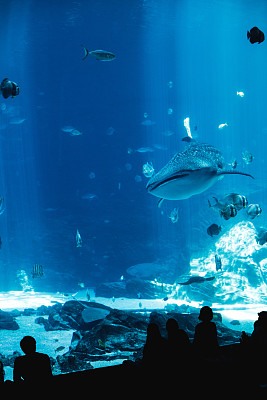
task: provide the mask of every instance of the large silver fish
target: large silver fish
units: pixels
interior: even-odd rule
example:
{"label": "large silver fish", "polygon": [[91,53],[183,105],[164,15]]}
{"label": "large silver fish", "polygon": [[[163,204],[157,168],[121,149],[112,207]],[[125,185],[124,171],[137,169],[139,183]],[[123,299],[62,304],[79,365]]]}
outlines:
{"label": "large silver fish", "polygon": [[148,192],[162,199],[175,200],[181,200],[189,198],[194,195],[202,193],[213,185],[226,174],[239,174],[253,177],[249,174],[232,170],[228,171],[223,168],[224,164],[222,153],[212,146],[207,144],[199,143],[192,143],[184,150],[178,153],[156,174],[149,180],[146,187]]}

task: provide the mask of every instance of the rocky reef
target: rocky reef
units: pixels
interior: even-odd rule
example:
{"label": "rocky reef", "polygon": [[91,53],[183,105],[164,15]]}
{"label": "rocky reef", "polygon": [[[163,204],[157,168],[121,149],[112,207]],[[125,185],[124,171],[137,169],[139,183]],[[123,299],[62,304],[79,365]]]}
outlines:
{"label": "rocky reef", "polygon": [[[257,231],[253,223],[247,221],[243,221],[233,226],[228,232],[219,237],[214,244],[214,248],[207,251],[199,258],[192,258],[190,264],[190,276],[216,276],[213,281],[198,284],[196,283],[185,287],[177,285],[175,289],[177,298],[181,298],[199,301],[203,300],[227,304],[265,302],[267,299],[267,244],[261,246],[256,240],[257,235]],[[222,269],[216,272],[215,255],[220,257],[222,264]]]}
{"label": "rocky reef", "polygon": [[[180,327],[186,331],[190,339],[193,339],[195,327],[199,321],[198,318],[198,313],[185,314],[180,311],[178,306],[175,310],[170,312],[164,311],[153,311],[150,314],[130,311],[124,311],[116,309],[105,309],[109,313],[104,317],[90,322],[85,326],[83,320],[83,312],[89,308],[103,309],[101,304],[90,302],[80,302],[70,301],[62,305],[56,305],[47,309],[49,313],[47,320],[53,321],[57,321],[57,325],[54,325],[52,329],[73,329],[74,325],[78,328],[73,334],[71,344],[68,351],[64,354],[56,357],[55,365],[60,372],[65,372],[92,368],[92,362],[96,361],[129,360],[135,360],[142,356],[142,350],[145,343],[147,326],[149,322],[153,322],[157,323],[163,336],[166,337],[167,333],[165,327],[168,318],[175,318],[178,322]],[[231,344],[239,341],[240,332],[228,328],[223,325],[221,315],[214,312],[214,319],[216,323],[218,331],[218,339],[220,345]],[[35,322],[43,323],[38,317]]]}
{"label": "rocky reef", "polygon": [[[191,301],[226,304],[245,304],[266,302],[267,298],[267,243],[262,245],[257,242],[257,231],[253,223],[249,221],[243,221],[236,224],[222,235],[211,239],[210,246],[196,252],[192,255],[187,274],[179,275],[172,262],[160,263],[144,263],[135,265],[128,268],[126,277],[123,281],[102,283],[96,287],[96,295],[105,297],[154,298],[163,298],[168,297],[189,302]],[[179,284],[185,282],[194,277],[206,278],[186,285]],[[221,269],[216,269],[215,254],[221,261]],[[175,271],[176,275],[174,280]]]}
{"label": "rocky reef", "polygon": [[0,329],[12,330],[16,330],[19,329],[19,326],[15,320],[14,316],[11,314],[7,312],[0,310]]}

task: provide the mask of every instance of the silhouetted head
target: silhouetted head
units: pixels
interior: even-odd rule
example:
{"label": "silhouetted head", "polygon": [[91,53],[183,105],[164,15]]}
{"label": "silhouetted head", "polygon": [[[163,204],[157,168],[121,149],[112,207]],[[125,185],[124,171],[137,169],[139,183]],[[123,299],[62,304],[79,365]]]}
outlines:
{"label": "silhouetted head", "polygon": [[26,355],[34,353],[36,350],[36,343],[35,339],[31,336],[25,336],[20,342],[20,346],[22,350]]}
{"label": "silhouetted head", "polygon": [[166,330],[168,331],[168,335],[169,334],[173,332],[176,332],[179,328],[178,322],[173,318],[169,318],[166,323]]}
{"label": "silhouetted head", "polygon": [[267,327],[267,311],[262,311],[258,313],[258,325],[266,329]]}
{"label": "silhouetted head", "polygon": [[198,319],[203,322],[210,322],[213,318],[213,313],[212,309],[208,306],[205,306],[201,308],[200,313]]}

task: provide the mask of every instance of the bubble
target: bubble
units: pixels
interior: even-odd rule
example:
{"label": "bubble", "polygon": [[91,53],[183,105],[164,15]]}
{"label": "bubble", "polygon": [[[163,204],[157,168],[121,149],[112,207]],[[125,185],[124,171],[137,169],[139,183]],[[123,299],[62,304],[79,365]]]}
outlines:
{"label": "bubble", "polygon": [[125,168],[127,171],[131,171],[133,167],[131,163],[127,163],[125,164]]}
{"label": "bubble", "polygon": [[142,177],[140,175],[136,175],[134,179],[136,180],[134,181],[138,183],[142,181]]}
{"label": "bubble", "polygon": [[115,129],[114,128],[110,126],[107,130],[106,133],[109,137],[110,136],[114,134],[115,133]]}

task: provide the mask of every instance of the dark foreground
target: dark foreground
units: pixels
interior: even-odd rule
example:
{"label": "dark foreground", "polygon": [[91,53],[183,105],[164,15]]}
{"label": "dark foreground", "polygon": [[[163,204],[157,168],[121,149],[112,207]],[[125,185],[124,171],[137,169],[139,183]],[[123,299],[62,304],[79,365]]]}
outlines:
{"label": "dark foreground", "polygon": [[177,360],[168,365],[155,365],[148,368],[134,363],[129,363],[108,367],[75,372],[53,376],[49,382],[44,382],[31,386],[24,384],[17,384],[6,382],[1,386],[1,394],[7,396],[24,395],[31,398],[41,394],[53,399],[56,394],[67,399],[82,394],[96,398],[113,395],[124,398],[130,396],[153,396],[157,397],[173,395],[177,398],[180,396],[186,398],[197,395],[204,394],[206,399],[220,395],[227,395],[229,399],[235,396],[245,395],[254,398],[267,398],[267,365],[257,365],[243,353],[241,344],[220,347],[220,357],[215,360],[199,360],[195,359],[183,360],[182,364]]}

